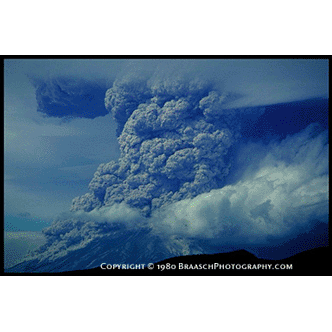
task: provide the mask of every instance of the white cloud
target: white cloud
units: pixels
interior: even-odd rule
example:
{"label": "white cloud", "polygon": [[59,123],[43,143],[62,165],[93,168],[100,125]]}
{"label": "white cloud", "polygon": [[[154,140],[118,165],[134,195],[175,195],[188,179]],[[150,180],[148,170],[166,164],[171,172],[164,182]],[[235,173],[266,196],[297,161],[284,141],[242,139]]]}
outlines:
{"label": "white cloud", "polygon": [[[161,211],[156,211],[152,216],[155,229],[161,234],[179,234],[186,236],[214,238],[225,244],[243,243],[264,243],[268,236],[283,236],[292,234],[301,226],[308,225],[314,218],[327,223],[328,217],[328,163],[327,154],[328,148],[326,132],[315,135],[315,126],[309,126],[306,130],[279,143],[273,143],[265,152],[257,143],[256,150],[259,157],[256,161],[250,164],[250,169],[242,170],[242,178],[236,183],[200,195],[192,199],[183,200],[168,206]],[[241,158],[249,157],[250,149],[244,157],[245,149],[241,151]]]}

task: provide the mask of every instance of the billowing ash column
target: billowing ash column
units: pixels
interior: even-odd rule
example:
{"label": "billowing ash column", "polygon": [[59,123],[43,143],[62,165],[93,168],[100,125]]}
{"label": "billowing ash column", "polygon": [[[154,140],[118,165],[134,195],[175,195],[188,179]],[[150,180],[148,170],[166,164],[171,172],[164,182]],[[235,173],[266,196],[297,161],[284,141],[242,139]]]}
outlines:
{"label": "billowing ash column", "polygon": [[209,85],[197,80],[171,79],[163,80],[154,79],[149,81],[132,80],[116,81],[106,93],[105,102],[106,107],[118,124],[117,130],[121,153],[120,160],[99,165],[89,186],[89,193],[74,199],[71,211],[83,210],[87,212],[99,207],[112,205],[116,203],[124,202],[130,206],[141,210],[143,215],[148,216],[152,210],[183,199],[192,198],[200,194],[220,187],[230,168],[226,155],[239,134],[238,122],[233,111],[222,109],[226,97],[211,89]]}

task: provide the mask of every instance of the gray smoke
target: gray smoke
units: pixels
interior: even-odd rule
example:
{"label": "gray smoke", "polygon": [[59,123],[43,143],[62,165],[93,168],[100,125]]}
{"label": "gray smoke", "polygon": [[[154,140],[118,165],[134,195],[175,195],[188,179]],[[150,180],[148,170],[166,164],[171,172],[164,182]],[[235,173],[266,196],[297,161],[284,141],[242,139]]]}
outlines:
{"label": "gray smoke", "polygon": [[148,216],[154,210],[174,202],[193,197],[221,186],[229,171],[230,165],[227,155],[230,148],[239,137],[239,122],[236,117],[240,113],[222,107],[231,97],[212,89],[211,85],[201,80],[178,77],[165,79],[155,78],[148,80],[131,79],[117,80],[106,93],[105,102],[106,109],[111,112],[118,125],[117,131],[121,154],[120,160],[99,165],[90,184],[88,193],[73,200],[71,211],[82,210],[88,212],[94,209],[123,202],[131,207],[140,209],[143,215]]}
{"label": "gray smoke", "polygon": [[101,82],[98,82],[80,78],[56,77],[45,79],[43,78],[29,77],[36,90],[37,111],[49,117],[66,118],[89,118],[93,119],[99,116],[104,116],[108,113],[103,103],[103,99],[106,89]]}

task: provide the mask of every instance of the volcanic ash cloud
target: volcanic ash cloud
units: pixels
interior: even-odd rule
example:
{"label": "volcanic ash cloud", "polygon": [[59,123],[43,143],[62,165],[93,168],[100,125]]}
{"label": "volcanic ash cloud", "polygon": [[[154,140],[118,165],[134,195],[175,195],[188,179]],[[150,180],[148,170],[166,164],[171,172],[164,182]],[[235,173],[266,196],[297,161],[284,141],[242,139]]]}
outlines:
{"label": "volcanic ash cloud", "polygon": [[106,91],[105,102],[106,109],[111,112],[118,125],[117,131],[121,154],[120,160],[99,165],[90,184],[88,193],[73,200],[71,211],[88,211],[105,206],[110,206],[122,202],[133,208],[139,208],[144,216],[149,216],[151,211],[177,201],[195,197],[200,194],[220,187],[229,170],[230,166],[227,156],[230,148],[239,136],[239,130],[234,111],[222,108],[228,97],[212,89],[210,85],[199,80],[171,79],[151,79],[147,81],[133,80],[115,81],[112,87]]}
{"label": "volcanic ash cloud", "polygon": [[103,103],[103,99],[106,89],[101,85],[93,81],[89,81],[84,79],[76,78],[61,77],[45,79],[30,77],[30,79],[36,90],[37,111],[48,117],[67,118],[89,118],[93,119],[100,116],[104,116],[108,114]]}

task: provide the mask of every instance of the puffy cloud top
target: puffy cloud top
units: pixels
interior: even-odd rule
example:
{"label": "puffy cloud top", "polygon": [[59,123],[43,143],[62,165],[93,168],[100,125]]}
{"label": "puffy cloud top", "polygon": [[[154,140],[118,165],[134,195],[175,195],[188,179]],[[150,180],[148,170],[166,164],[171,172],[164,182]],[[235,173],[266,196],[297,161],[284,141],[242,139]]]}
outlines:
{"label": "puffy cloud top", "polygon": [[[153,211],[154,227],[161,229],[161,234],[180,234],[192,237],[206,237],[213,238],[223,245],[251,243],[265,243],[273,237],[280,237],[295,234],[300,228],[304,229],[314,220],[328,223],[328,136],[327,131],[320,131],[318,125],[312,124],[302,131],[279,142],[271,142],[266,150],[259,143],[252,143],[251,147],[246,145],[245,150],[239,151],[238,163],[245,164],[245,171],[238,182],[199,195],[191,199],[185,199],[163,209]],[[254,150],[259,154],[256,160],[251,158]]]}
{"label": "puffy cloud top", "polygon": [[173,202],[192,197],[219,187],[229,171],[230,164],[226,157],[228,151],[239,135],[239,129],[234,110],[225,110],[222,106],[227,97],[211,89],[210,85],[202,81],[179,78],[164,80],[156,78],[148,80],[132,80],[116,81],[106,93],[105,106],[113,115],[118,124],[118,138],[121,154],[119,161],[100,165],[89,186],[89,193],[74,199],[71,211],[83,210],[87,212],[104,205],[109,206],[123,201],[131,207],[140,208],[145,215],[149,215],[151,211]]}

